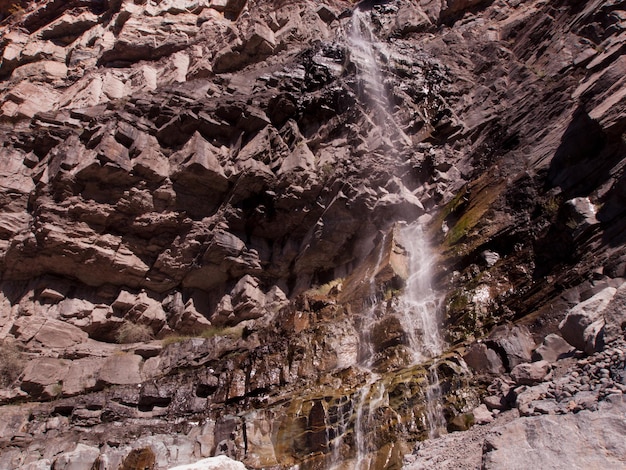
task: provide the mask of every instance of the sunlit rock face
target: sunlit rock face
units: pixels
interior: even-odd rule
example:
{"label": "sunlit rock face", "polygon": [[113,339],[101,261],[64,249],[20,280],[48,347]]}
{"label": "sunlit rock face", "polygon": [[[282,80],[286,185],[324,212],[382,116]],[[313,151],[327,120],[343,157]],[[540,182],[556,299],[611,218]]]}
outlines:
{"label": "sunlit rock face", "polygon": [[[114,0],[0,2],[0,416],[0,469],[50,468],[163,469],[224,455],[252,468],[349,469],[423,468],[442,460],[427,446],[408,457],[431,429],[433,373],[439,380],[438,408],[450,432],[499,419],[498,413],[566,415],[588,409],[591,434],[626,390],[624,331],[626,260],[624,202],[625,108],[624,1],[425,1]],[[512,423],[482,451],[482,439],[473,461],[491,469],[516,456],[494,448],[523,429],[562,421]],[[421,263],[430,267],[425,294],[410,298],[411,282]],[[423,296],[434,322],[414,321]],[[428,260],[414,263],[415,250],[424,248]],[[416,242],[408,227],[419,227],[424,243]],[[460,444],[443,436],[440,450]],[[551,444],[539,440],[535,451],[544,452]]]}

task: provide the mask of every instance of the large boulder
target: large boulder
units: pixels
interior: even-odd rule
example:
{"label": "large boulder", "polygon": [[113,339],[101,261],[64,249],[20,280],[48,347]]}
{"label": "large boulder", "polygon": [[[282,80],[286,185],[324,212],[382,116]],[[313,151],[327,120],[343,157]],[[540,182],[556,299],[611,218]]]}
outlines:
{"label": "large boulder", "polygon": [[489,337],[485,342],[488,347],[498,352],[502,359],[505,367],[510,370],[519,364],[531,361],[532,352],[535,348],[535,342],[530,332],[525,326],[515,325],[512,326],[504,325],[493,330]]}
{"label": "large boulder", "polygon": [[24,341],[28,341],[30,332],[34,329],[35,331],[29,344],[33,347],[59,349],[63,349],[71,347],[86,341],[88,337],[87,333],[76,327],[60,320],[48,319],[43,319],[39,317],[20,317],[13,327],[14,333],[18,338]]}
{"label": "large boulder", "polygon": [[624,419],[625,405],[621,405],[594,412],[584,411],[576,414],[535,416],[518,419],[496,429],[485,439],[482,469],[487,470],[497,469],[524,470],[531,468],[582,469],[600,468],[611,469],[625,468],[626,464],[626,419]]}
{"label": "large boulder", "polygon": [[137,384],[142,382],[140,371],[142,363],[142,357],[136,354],[124,353],[111,355],[104,363],[98,374],[97,380],[99,385],[105,386],[108,385],[120,385]]}
{"label": "large boulder", "polygon": [[561,336],[554,334],[549,334],[544,339],[541,345],[535,349],[532,355],[533,360],[537,361],[544,360],[553,363],[570,353],[573,349]]}
{"label": "large boulder", "polygon": [[100,454],[99,448],[90,446],[79,443],[73,451],[64,453],[55,459],[52,469],[56,470],[91,470]]}
{"label": "large boulder", "polygon": [[56,398],[61,394],[63,386],[62,384],[69,371],[71,361],[62,359],[50,358],[38,358],[29,362],[24,372],[21,385],[21,389],[30,395],[37,398]]}
{"label": "large boulder", "polygon": [[591,354],[604,348],[604,331],[605,321],[603,313],[614,297],[616,293],[616,289],[612,287],[607,287],[590,298],[570,309],[566,316],[559,325],[559,329],[563,337],[566,341],[577,349],[585,352]]}
{"label": "large boulder", "polygon": [[614,297],[603,313],[604,323],[604,340],[607,344],[612,342],[615,340],[624,336],[624,325],[626,325],[626,283],[624,283],[618,287]]}
{"label": "large boulder", "polygon": [[504,371],[504,367],[502,361],[496,352],[488,347],[483,343],[474,343],[469,349],[463,357],[464,361],[474,370],[481,373],[502,374]]}
{"label": "large boulder", "polygon": [[546,361],[537,361],[539,362],[526,363],[520,364],[513,368],[510,374],[512,379],[519,385],[532,385],[543,381],[549,373],[551,368],[549,363]]}

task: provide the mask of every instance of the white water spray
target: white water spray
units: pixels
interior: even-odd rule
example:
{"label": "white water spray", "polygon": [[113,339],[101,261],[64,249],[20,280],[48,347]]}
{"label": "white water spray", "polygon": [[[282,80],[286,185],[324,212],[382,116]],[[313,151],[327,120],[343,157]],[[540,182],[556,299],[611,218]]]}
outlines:
{"label": "white water spray", "polygon": [[414,223],[403,228],[400,235],[408,256],[408,270],[409,274],[403,295],[400,302],[400,308],[403,319],[403,324],[407,330],[410,349],[413,355],[413,362],[420,362],[440,355],[443,349],[443,343],[439,331],[438,306],[439,300],[431,286],[431,279],[432,257],[420,223]]}
{"label": "white water spray", "polygon": [[[387,138],[392,136],[400,141],[404,145],[411,145],[412,141],[398,125],[395,120],[392,112],[393,108],[383,78],[379,64],[378,57],[383,57],[388,61],[389,55],[385,45],[377,40],[370,21],[368,12],[357,7],[353,13],[348,34],[351,57],[357,68],[357,76],[362,87],[361,93],[373,111],[372,122],[379,131],[383,131],[381,137],[387,134]],[[394,144],[390,142],[390,147],[394,148]]]}
{"label": "white water spray", "polygon": [[391,107],[376,56],[380,51],[377,42],[366,12],[357,8],[353,13],[349,37],[351,48],[350,52],[353,60],[356,64],[358,69],[358,77],[364,89],[362,90],[368,102],[379,111],[378,118],[376,124],[379,126],[385,126],[389,117]]}
{"label": "white water spray", "polygon": [[374,424],[374,418],[373,413],[382,406],[388,406],[388,395],[386,391],[385,384],[380,380],[380,376],[373,374],[368,383],[363,387],[359,398],[359,402],[356,415],[355,432],[355,440],[357,451],[355,467],[356,470],[366,470],[370,468],[371,464],[372,456],[368,449],[366,437],[367,433],[372,431]]}
{"label": "white water spray", "polygon": [[[438,299],[431,287],[431,269],[432,257],[419,223],[412,223],[401,230],[401,236],[409,261],[409,276],[399,307],[399,315],[408,339],[408,348],[412,363],[417,364],[437,357],[443,350],[444,345],[439,333],[438,320]],[[391,136],[404,145],[411,145],[411,140],[399,127],[393,117],[392,108],[382,76],[378,57],[388,57],[385,46],[377,41],[369,19],[369,12],[356,8],[353,13],[349,34],[349,42],[351,57],[356,66],[362,93],[373,112],[371,119],[374,128],[382,135]],[[381,377],[372,371],[374,360],[374,351],[369,331],[376,321],[377,306],[376,276],[381,265],[386,243],[384,236],[373,272],[369,273],[370,296],[368,308],[364,311],[361,319],[362,341],[359,364],[369,375],[369,381],[354,398],[356,405],[356,416],[354,426],[354,439],[357,452],[354,465],[355,470],[369,470],[371,457],[366,438],[375,423],[373,413],[381,406],[388,404],[389,398]],[[429,385],[426,391],[426,418],[430,437],[437,437],[445,428],[445,420],[442,413],[441,392],[436,363],[429,368]],[[337,468],[338,447],[333,450],[333,468]],[[335,445],[343,444],[342,439],[337,439]],[[390,142],[391,149],[396,146]]]}
{"label": "white water spray", "polygon": [[[406,330],[414,363],[436,358],[443,352],[444,344],[440,334],[439,321],[439,298],[433,290],[431,285],[432,273],[432,255],[420,224],[416,222],[403,228],[401,232],[401,237],[408,255],[409,267],[409,277],[400,304],[400,308],[403,319],[403,324]],[[429,369],[429,384],[426,390],[426,415],[430,438],[435,438],[445,432],[446,425],[441,398],[441,391],[436,360]]]}

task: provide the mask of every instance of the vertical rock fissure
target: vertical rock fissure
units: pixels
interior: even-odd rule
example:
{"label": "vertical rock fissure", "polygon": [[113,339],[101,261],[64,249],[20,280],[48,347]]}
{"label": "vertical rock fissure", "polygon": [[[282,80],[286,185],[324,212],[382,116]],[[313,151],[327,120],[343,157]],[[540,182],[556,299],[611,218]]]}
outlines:
{"label": "vertical rock fissure", "polygon": [[374,348],[371,336],[371,331],[370,327],[376,322],[380,299],[377,287],[376,277],[381,267],[385,250],[387,238],[387,234],[384,234],[380,243],[380,248],[378,253],[376,262],[371,273],[369,273],[369,295],[367,307],[363,313],[362,318],[360,322],[363,327],[361,332],[359,358],[359,364],[371,373],[374,359]]}

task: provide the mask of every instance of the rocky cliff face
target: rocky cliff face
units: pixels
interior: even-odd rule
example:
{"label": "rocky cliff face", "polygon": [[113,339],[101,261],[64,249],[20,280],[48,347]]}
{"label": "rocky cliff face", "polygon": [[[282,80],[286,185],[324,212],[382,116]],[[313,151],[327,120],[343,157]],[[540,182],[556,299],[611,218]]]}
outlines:
{"label": "rocky cliff face", "polygon": [[[0,468],[159,469],[224,454],[252,468],[423,468],[511,468],[516,454],[509,449],[526,430],[587,427],[600,450],[586,465],[623,465],[624,449],[610,436],[624,432],[624,420],[613,419],[626,387],[624,336],[626,287],[625,153],[626,149],[626,2],[618,1],[427,0],[346,2],[244,0],[50,1],[1,3],[0,78],[0,299],[1,381]],[[437,322],[446,345],[440,355],[415,362],[411,350],[413,332],[404,320],[412,254],[401,227],[419,223],[430,247]],[[502,419],[508,423],[492,432],[489,424],[415,445],[428,437],[433,370],[440,380],[439,408],[450,431]],[[477,446],[474,460],[441,459],[465,443],[463,435]],[[520,443],[560,463],[548,442]],[[360,40],[368,43],[370,79]],[[355,13],[365,22],[355,40]],[[583,437],[563,431],[560,441]]]}

